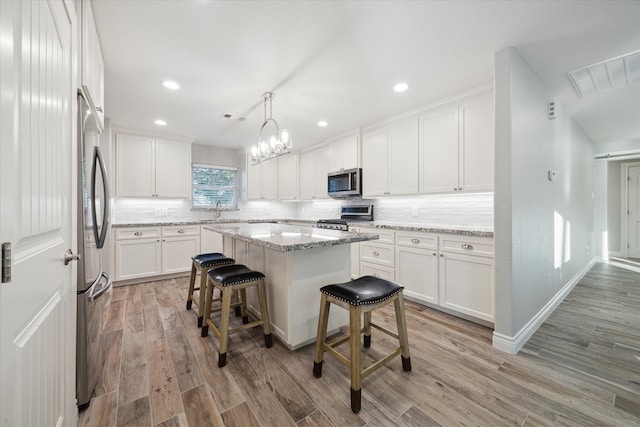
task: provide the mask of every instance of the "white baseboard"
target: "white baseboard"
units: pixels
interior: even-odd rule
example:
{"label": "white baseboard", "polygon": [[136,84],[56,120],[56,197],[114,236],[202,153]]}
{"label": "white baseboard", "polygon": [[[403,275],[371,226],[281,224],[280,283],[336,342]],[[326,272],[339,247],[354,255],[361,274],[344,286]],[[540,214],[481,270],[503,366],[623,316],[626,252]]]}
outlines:
{"label": "white baseboard", "polygon": [[494,347],[502,351],[512,354],[518,353],[523,346],[538,328],[560,304],[582,278],[591,268],[596,263],[596,258],[592,258],[583,268],[576,273],[532,319],[513,337],[501,334],[494,331],[492,342]]}

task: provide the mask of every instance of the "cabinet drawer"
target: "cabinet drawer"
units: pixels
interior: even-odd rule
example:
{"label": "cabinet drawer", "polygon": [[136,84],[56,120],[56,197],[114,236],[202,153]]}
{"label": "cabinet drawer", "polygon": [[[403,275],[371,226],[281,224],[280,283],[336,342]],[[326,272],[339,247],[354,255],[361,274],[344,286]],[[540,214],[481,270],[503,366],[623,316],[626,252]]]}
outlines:
{"label": "cabinet drawer", "polygon": [[395,264],[394,259],[394,246],[384,244],[368,242],[362,242],[360,246],[360,260],[390,267],[394,267]]}
{"label": "cabinet drawer", "polygon": [[196,225],[188,225],[184,226],[168,226],[162,227],[162,237],[173,237],[192,236],[196,236],[200,235],[200,226]]}
{"label": "cabinet drawer", "polygon": [[381,278],[392,281],[395,281],[395,269],[379,265],[372,264],[365,262],[360,262],[360,276],[364,276],[369,275]]}
{"label": "cabinet drawer", "polygon": [[355,227],[349,226],[349,231],[358,233],[367,234],[374,234],[379,235],[379,239],[375,240],[375,242],[380,243],[394,244],[395,233],[393,230],[389,230],[371,227]]}
{"label": "cabinet drawer", "polygon": [[159,238],[161,235],[161,227],[137,228],[130,228],[116,229],[115,236],[115,240],[145,239],[150,238]]}
{"label": "cabinet drawer", "polygon": [[442,237],[441,246],[440,250],[443,251],[464,254],[493,257],[494,253],[494,248],[493,239],[485,238],[469,238],[467,235],[462,237]]}
{"label": "cabinet drawer", "polygon": [[395,237],[396,239],[395,241],[396,245],[418,248],[424,249],[428,249],[437,250],[438,246],[438,239],[437,235],[433,234],[418,233],[404,232],[397,232]]}

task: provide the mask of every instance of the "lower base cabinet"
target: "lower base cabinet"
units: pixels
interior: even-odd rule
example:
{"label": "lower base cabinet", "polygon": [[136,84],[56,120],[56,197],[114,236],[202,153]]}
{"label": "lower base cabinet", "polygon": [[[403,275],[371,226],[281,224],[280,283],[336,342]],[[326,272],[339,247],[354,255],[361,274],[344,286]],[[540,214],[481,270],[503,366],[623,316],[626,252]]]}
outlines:
{"label": "lower base cabinet", "polygon": [[115,236],[115,281],[129,280],[191,271],[191,257],[200,253],[200,226],[168,226],[166,227],[137,227],[116,229]]}
{"label": "lower base cabinet", "polygon": [[[407,231],[374,230],[361,227],[358,232],[380,232],[382,240],[356,244],[357,248],[352,249],[352,256],[357,254],[359,261],[357,267],[352,267],[352,277],[371,275],[395,281],[404,286],[404,295],[412,300],[428,304],[488,322],[494,323],[494,285],[493,242],[492,238],[460,235],[445,235]],[[389,253],[395,249],[395,259],[390,259]]]}
{"label": "lower base cabinet", "polygon": [[441,253],[439,263],[439,284],[440,300],[439,305],[452,310],[484,320],[494,322],[494,298],[493,285],[494,281],[493,266],[493,260],[489,258],[449,253]]}

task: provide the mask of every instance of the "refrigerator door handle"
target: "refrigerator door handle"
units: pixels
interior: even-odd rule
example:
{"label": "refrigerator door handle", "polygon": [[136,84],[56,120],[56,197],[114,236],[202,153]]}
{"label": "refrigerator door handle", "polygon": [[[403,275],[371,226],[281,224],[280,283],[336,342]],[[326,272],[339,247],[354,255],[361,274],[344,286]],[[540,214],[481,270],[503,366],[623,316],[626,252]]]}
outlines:
{"label": "refrigerator door handle", "polygon": [[[91,189],[93,224],[93,230],[97,248],[99,249],[103,247],[106,239],[110,217],[110,199],[109,190],[105,166],[99,147],[94,147],[91,178],[92,184]],[[96,205],[96,169],[99,167],[103,184],[104,198],[103,217],[102,226],[99,236],[98,231]]]}
{"label": "refrigerator door handle", "polygon": [[103,272],[102,274],[101,272],[101,279],[106,279],[106,281],[104,285],[96,292],[92,290],[88,298],[89,302],[92,302],[96,300],[105,293],[106,293],[111,286],[112,285],[112,281],[110,277],[107,273]]}

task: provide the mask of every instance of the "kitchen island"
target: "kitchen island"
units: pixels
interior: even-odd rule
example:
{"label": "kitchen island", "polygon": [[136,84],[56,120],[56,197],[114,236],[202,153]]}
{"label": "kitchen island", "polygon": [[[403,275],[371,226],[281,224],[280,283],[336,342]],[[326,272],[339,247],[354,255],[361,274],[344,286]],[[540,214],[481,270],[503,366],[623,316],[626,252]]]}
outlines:
{"label": "kitchen island", "polygon": [[[266,287],[272,331],[288,348],[295,349],[314,341],[316,336],[320,297],[319,287],[329,284],[349,281],[351,276],[350,244],[379,238],[376,233],[354,233],[300,226],[268,223],[209,224],[203,228],[208,232],[205,239],[222,243],[207,245],[219,251],[252,269],[263,272],[266,276]],[[332,333],[348,323],[348,313],[344,310],[333,310],[330,315],[328,330]],[[259,312],[259,306],[255,295],[248,290],[247,301],[250,309]]]}

